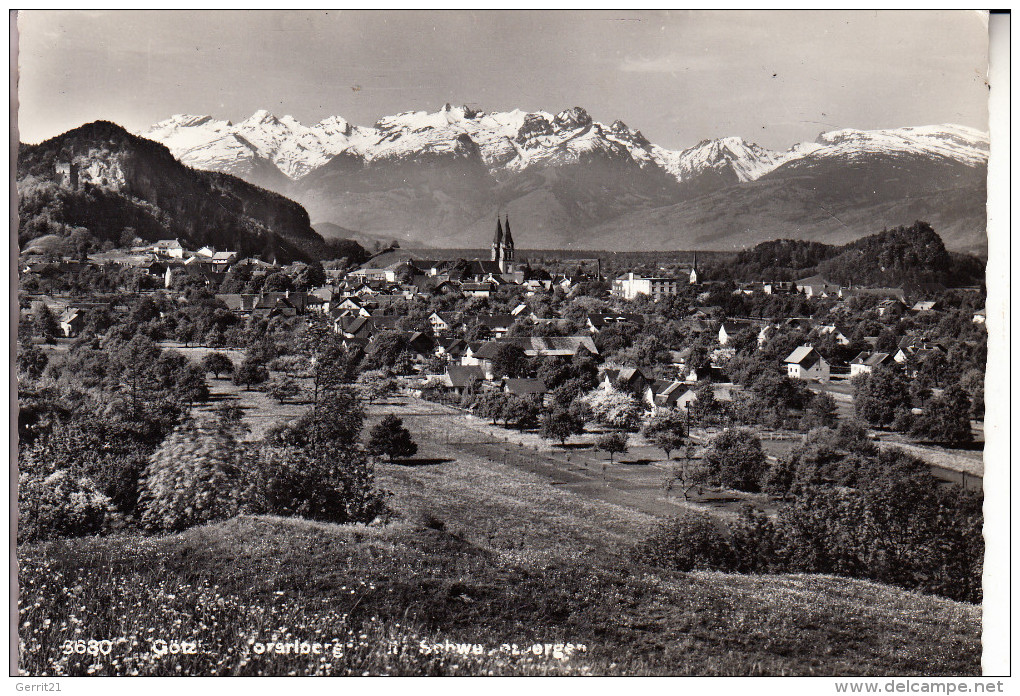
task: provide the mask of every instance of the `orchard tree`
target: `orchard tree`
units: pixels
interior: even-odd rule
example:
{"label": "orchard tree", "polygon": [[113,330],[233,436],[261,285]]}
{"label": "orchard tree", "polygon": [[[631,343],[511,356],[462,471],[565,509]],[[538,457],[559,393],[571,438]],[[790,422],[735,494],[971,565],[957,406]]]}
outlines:
{"label": "orchard tree", "polygon": [[205,355],[202,360],[202,365],[206,372],[212,372],[218,380],[221,373],[229,374],[233,372],[234,368],[234,364],[227,355],[221,352],[210,352]]}
{"label": "orchard tree", "polygon": [[234,371],[233,376],[233,383],[238,386],[244,385],[246,389],[250,390],[252,385],[265,383],[269,378],[269,372],[262,362],[251,357],[247,357]]}
{"label": "orchard tree", "polygon": [[910,390],[906,380],[899,372],[886,368],[880,368],[869,374],[861,374],[852,379],[854,406],[856,415],[867,424],[878,426],[889,426],[895,421],[897,412],[901,407],[910,408]]}
{"label": "orchard tree", "polygon": [[288,376],[284,375],[273,379],[269,384],[268,393],[281,404],[288,400],[297,396],[303,391],[297,381]]}
{"label": "orchard tree", "polygon": [[54,343],[56,338],[60,332],[60,328],[54,315],[46,305],[40,302],[36,306],[33,311],[32,329],[35,336],[42,337],[48,343]]}
{"label": "orchard tree", "polygon": [[600,436],[596,442],[596,449],[606,452],[609,456],[611,464],[615,454],[625,453],[628,449],[628,439],[626,433],[609,433]]}
{"label": "orchard tree", "polygon": [[700,488],[710,482],[712,473],[710,468],[703,459],[695,456],[694,446],[688,444],[681,449],[683,453],[679,462],[671,467],[664,480],[663,485],[667,495],[674,490],[679,489],[685,500],[689,499],[690,492],[696,487]]}
{"label": "orchard tree", "polygon": [[576,434],[584,433],[584,422],[568,409],[559,407],[546,414],[541,423],[541,437],[560,441],[561,445],[565,445],[567,439]]}
{"label": "orchard tree", "polygon": [[397,458],[404,458],[412,456],[417,453],[418,447],[408,430],[404,427],[401,419],[393,414],[388,414],[379,423],[370,429],[367,450],[369,454],[388,457],[391,462]]}
{"label": "orchard tree", "polygon": [[670,453],[682,446],[687,439],[689,426],[687,414],[675,409],[665,409],[659,411],[646,426],[644,430],[644,435],[657,446],[664,450],[666,457],[670,459]]}
{"label": "orchard tree", "polygon": [[746,429],[726,429],[712,440],[704,455],[704,460],[715,478],[723,486],[749,492],[756,492],[760,490],[762,481],[768,470],[768,464],[759,438],[753,431]]}

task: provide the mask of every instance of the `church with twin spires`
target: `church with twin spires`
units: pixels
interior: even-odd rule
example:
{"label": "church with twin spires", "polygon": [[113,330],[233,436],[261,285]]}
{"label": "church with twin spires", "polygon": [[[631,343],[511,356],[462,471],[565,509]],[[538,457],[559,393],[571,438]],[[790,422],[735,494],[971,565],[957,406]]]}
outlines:
{"label": "church with twin spires", "polygon": [[497,223],[495,235],[492,243],[491,260],[497,262],[502,273],[514,273],[514,242],[511,233],[508,214],[506,215],[505,228],[497,213]]}

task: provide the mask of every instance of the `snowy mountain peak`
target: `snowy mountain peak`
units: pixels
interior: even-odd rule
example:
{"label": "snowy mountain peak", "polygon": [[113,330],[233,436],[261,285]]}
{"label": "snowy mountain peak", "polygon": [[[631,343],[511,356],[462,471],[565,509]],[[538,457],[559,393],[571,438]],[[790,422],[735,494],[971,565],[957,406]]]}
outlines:
{"label": "snowy mountain peak", "polygon": [[275,115],[264,109],[259,109],[246,119],[239,125],[255,125],[278,124],[279,120]]}
{"label": "snowy mountain peak", "polygon": [[952,124],[926,126],[867,131],[852,129],[843,129],[821,133],[815,141],[822,148],[815,148],[810,151],[813,156],[831,155],[858,156],[863,153],[895,153],[942,157],[961,161],[971,165],[987,164],[989,144],[988,134],[969,127]]}
{"label": "snowy mountain peak", "polygon": [[586,127],[592,124],[592,119],[585,109],[576,106],[558,113],[553,122],[557,127],[574,129]]}

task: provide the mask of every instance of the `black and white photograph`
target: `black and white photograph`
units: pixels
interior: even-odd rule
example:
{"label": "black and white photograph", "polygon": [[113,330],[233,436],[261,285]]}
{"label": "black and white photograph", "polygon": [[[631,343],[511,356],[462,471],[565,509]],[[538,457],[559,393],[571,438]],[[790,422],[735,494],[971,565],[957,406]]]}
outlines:
{"label": "black and white photograph", "polygon": [[11,665],[19,691],[77,689],[85,676],[515,676],[826,677],[781,681],[785,693],[1002,693],[1009,673],[1008,585],[1009,482],[1007,225],[989,207],[989,188],[1009,185],[1003,133],[988,100],[1009,85],[990,78],[990,26],[1005,17],[977,10],[107,10],[10,10]]}

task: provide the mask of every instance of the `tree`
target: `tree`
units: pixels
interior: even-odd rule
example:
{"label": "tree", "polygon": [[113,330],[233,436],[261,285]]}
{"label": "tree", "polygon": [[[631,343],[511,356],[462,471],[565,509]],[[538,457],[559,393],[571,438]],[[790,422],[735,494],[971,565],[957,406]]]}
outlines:
{"label": "tree", "polygon": [[671,458],[670,453],[683,445],[688,436],[688,420],[686,414],[674,409],[665,409],[659,411],[646,426],[644,430],[644,436],[653,442],[665,452],[667,459]]}
{"label": "tree", "polygon": [[837,412],[837,406],[832,396],[824,392],[817,392],[808,403],[805,415],[808,427],[835,427],[838,421]]}
{"label": "tree", "polygon": [[526,377],[530,371],[530,361],[522,347],[509,343],[500,343],[495,350],[492,361],[492,372],[497,377],[508,377],[513,378]]}
{"label": "tree", "polygon": [[370,430],[370,438],[367,447],[368,453],[374,455],[385,455],[392,461],[398,457],[403,458],[413,456],[418,449],[409,432],[403,425],[402,420],[393,414],[389,414]]}
{"label": "tree", "polygon": [[375,370],[362,373],[357,381],[362,387],[363,393],[368,402],[372,403],[379,399],[383,399],[397,391],[397,380],[381,371]]}
{"label": "tree", "polygon": [[599,422],[610,427],[631,431],[636,431],[640,423],[642,407],[633,396],[612,388],[608,389],[597,388],[580,398],[590,410],[593,418]]}
{"label": "tree", "polygon": [[541,423],[541,436],[548,439],[559,440],[562,446],[573,434],[580,434],[584,432],[584,422],[569,410],[561,406],[546,414]]}
{"label": "tree", "polygon": [[48,359],[45,353],[34,345],[18,343],[17,352],[17,362],[19,370],[32,378],[38,378],[44,371],[48,363]]}
{"label": "tree", "polygon": [[690,492],[696,487],[700,487],[709,483],[711,476],[711,469],[702,458],[694,457],[694,448],[690,445],[683,447],[683,456],[680,463],[673,465],[664,480],[664,488],[668,494],[676,488],[680,490],[685,500],[689,499]]}
{"label": "tree", "polygon": [[302,392],[300,385],[291,377],[284,375],[271,380],[268,389],[269,394],[280,403],[297,396]]}
{"label": "tree", "polygon": [[244,385],[249,391],[253,385],[266,382],[269,378],[269,373],[266,367],[259,361],[252,357],[246,357],[242,363],[234,370],[233,377],[233,383],[236,385]]}
{"label": "tree", "polygon": [[683,572],[699,569],[729,569],[730,550],[726,540],[710,516],[702,512],[687,511],[682,515],[660,523],[650,537],[637,548],[636,554],[640,560],[662,567]]}
{"label": "tree", "polygon": [[243,495],[244,480],[239,465],[237,441],[231,431],[214,422],[203,424],[189,422],[175,430],[152,456],[144,473],[140,504],[142,509],[141,522],[147,529],[162,531],[179,531],[204,522],[231,518],[239,512]]}
{"label": "tree", "polygon": [[901,374],[891,369],[883,368],[874,370],[871,374],[861,374],[852,379],[855,414],[863,421],[875,426],[889,426],[895,421],[897,409],[901,407],[909,408],[909,386]]}
{"label": "tree", "polygon": [[934,442],[952,445],[966,444],[973,441],[973,434],[970,421],[971,413],[971,402],[964,390],[954,385],[944,391],[942,395],[930,400],[920,417],[915,420],[911,432],[913,436]]}
{"label": "tree", "polygon": [[726,429],[712,440],[704,455],[705,463],[709,466],[712,473],[722,486],[755,493],[760,490],[763,479],[768,470],[767,462],[758,437],[753,431],[746,429]]}
{"label": "tree", "polygon": [[48,343],[54,343],[56,338],[60,332],[60,328],[53,314],[47,306],[41,302],[33,309],[33,316],[32,327],[34,335],[42,338]]}
{"label": "tree", "polygon": [[610,460],[611,464],[615,454],[624,453],[628,450],[628,439],[626,433],[608,433],[598,438],[596,442],[596,448],[609,454]]}
{"label": "tree", "polygon": [[218,380],[221,373],[232,373],[234,369],[234,364],[226,354],[219,352],[210,352],[205,355],[202,360],[202,365],[206,372],[212,372]]}

